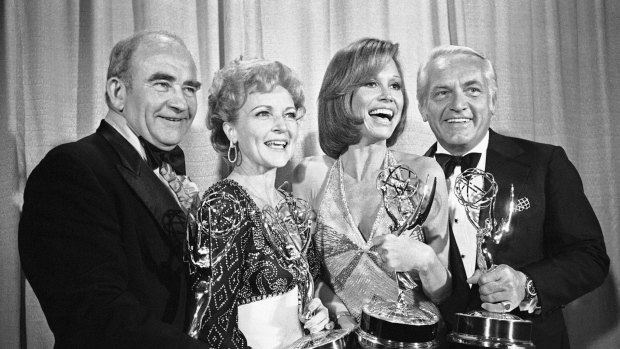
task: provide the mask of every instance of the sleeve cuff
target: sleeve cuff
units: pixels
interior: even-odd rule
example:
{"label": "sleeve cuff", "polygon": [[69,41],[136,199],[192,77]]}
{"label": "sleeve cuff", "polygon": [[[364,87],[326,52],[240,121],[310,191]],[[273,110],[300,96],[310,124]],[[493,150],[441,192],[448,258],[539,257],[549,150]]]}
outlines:
{"label": "sleeve cuff", "polygon": [[528,313],[537,315],[541,312],[541,308],[538,303],[538,296],[535,296],[535,297],[528,301],[522,301],[519,305],[519,310],[524,312],[527,311]]}

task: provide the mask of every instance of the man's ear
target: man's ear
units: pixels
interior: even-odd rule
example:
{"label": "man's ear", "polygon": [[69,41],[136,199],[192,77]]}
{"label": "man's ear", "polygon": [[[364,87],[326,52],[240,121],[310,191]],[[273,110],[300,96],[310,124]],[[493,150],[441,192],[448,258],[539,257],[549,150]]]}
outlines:
{"label": "man's ear", "polygon": [[124,110],[126,99],[126,92],[127,92],[125,84],[117,77],[113,77],[108,79],[106,83],[106,91],[111,104],[118,112],[122,112]]}
{"label": "man's ear", "polygon": [[424,122],[426,122],[428,121],[426,107],[425,107],[418,103],[418,109],[422,118]]}
{"label": "man's ear", "polygon": [[223,130],[227,137],[231,143],[232,144],[236,144],[238,140],[236,132],[236,130],[232,124],[228,122],[224,122],[223,125]]}
{"label": "man's ear", "polygon": [[495,94],[491,97],[491,101],[489,107],[489,111],[490,111],[492,116],[495,116],[496,107],[497,103],[497,95]]}

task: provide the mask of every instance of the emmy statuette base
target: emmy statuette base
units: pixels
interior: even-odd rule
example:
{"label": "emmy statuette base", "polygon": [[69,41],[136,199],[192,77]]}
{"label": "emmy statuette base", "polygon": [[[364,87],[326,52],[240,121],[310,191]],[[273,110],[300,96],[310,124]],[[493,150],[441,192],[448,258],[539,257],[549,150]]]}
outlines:
{"label": "emmy statuette base", "polygon": [[409,343],[379,338],[368,333],[358,328],[356,331],[358,343],[360,348],[365,349],[412,349],[427,349],[438,348],[439,344],[437,340],[434,340],[426,342],[413,342]]}
{"label": "emmy statuette base", "polygon": [[291,349],[344,349],[355,348],[355,337],[351,329],[335,329],[333,330],[324,330],[314,334],[306,335],[299,339],[286,348]]}
{"label": "emmy statuette base", "polygon": [[413,349],[424,348],[438,348],[438,343],[437,337],[439,324],[439,318],[426,310],[409,304],[403,304],[399,307],[396,303],[374,300],[364,306],[359,328],[356,330],[358,342],[362,348],[409,348]]}
{"label": "emmy statuette base", "polygon": [[455,343],[475,346],[487,348],[510,349],[532,349],[536,347],[531,341],[531,335],[532,325],[531,321],[521,319],[511,314],[494,313],[483,311],[474,311],[466,314],[462,313],[457,313],[457,322],[454,331],[447,336],[448,340]]}

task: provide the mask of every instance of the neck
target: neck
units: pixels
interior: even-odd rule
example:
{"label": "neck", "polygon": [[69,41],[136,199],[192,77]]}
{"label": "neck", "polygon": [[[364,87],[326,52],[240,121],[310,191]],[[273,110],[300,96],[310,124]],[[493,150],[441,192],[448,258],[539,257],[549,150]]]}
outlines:
{"label": "neck", "polygon": [[281,199],[280,195],[275,188],[276,168],[261,173],[248,171],[242,167],[235,167],[231,173],[227,178],[234,180],[244,187],[259,207],[260,209],[266,205],[274,207]]}
{"label": "neck", "polygon": [[359,181],[371,179],[374,180],[377,174],[377,170],[380,169],[386,156],[387,148],[383,143],[363,146],[357,145],[350,146],[346,153],[341,155],[341,159],[344,171],[347,174]]}

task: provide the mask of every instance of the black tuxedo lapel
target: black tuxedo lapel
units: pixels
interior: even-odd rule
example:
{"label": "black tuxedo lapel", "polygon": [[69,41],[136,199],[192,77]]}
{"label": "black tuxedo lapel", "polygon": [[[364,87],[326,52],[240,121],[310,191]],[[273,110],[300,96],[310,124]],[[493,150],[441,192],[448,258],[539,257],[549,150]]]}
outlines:
{"label": "black tuxedo lapel", "polygon": [[96,133],[101,134],[110,144],[118,155],[120,159],[117,169],[120,175],[136,193],[151,213],[153,217],[163,230],[166,239],[172,246],[178,257],[182,258],[182,242],[184,237],[186,217],[170,190],[165,185],[152,171],[136,150],[111,126],[103,120]]}
{"label": "black tuxedo lapel", "polygon": [[[520,155],[524,153],[523,149],[509,138],[500,135],[490,130],[489,146],[487,152],[486,171],[493,174],[499,188],[495,204],[495,218],[499,221],[500,219],[508,217],[511,187],[514,186],[514,195],[515,205],[518,199],[522,197],[528,177],[531,171],[531,166],[520,159]],[[503,259],[502,254],[506,253],[511,247],[507,240],[502,240],[494,249],[494,263],[501,264]],[[512,218],[510,230],[510,234],[514,234],[518,230],[517,225],[519,212],[514,212]]]}
{"label": "black tuxedo lapel", "polygon": [[495,207],[497,218],[501,218],[507,216],[509,207],[511,185],[514,185],[514,190],[515,200],[520,197],[524,189],[524,184],[530,174],[531,168],[529,164],[519,160],[519,157],[523,152],[522,148],[508,138],[500,135],[490,129],[490,135],[489,146],[487,152],[486,171],[492,174],[498,184],[499,188]]}
{"label": "black tuxedo lapel", "polygon": [[437,143],[435,143],[426,151],[427,152],[423,155],[429,157],[433,157],[434,159],[434,156],[437,150]]}

